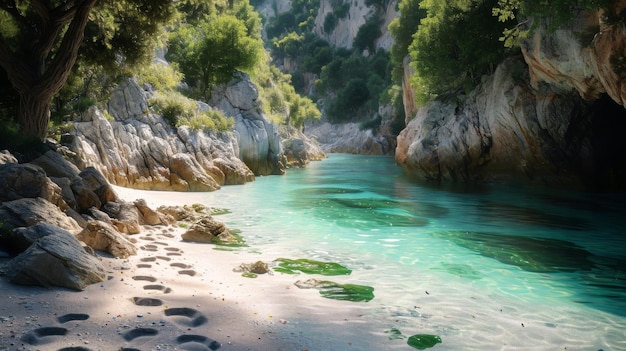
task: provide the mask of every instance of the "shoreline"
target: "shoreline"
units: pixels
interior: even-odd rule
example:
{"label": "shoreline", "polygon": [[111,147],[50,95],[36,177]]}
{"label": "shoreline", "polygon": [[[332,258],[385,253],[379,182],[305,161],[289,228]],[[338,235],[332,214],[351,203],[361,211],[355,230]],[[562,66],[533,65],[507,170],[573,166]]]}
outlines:
{"label": "shoreline", "polygon": [[[106,269],[108,281],[91,285],[81,292],[67,289],[18,286],[0,278],[0,292],[4,297],[0,309],[0,350],[61,350],[68,347],[74,350],[251,350],[259,351],[298,350],[370,350],[372,346],[380,343],[380,337],[360,331],[368,304],[325,299],[314,289],[299,289],[293,283],[309,275],[261,274],[251,280],[232,270],[242,264],[265,260],[261,254],[243,250],[225,251],[217,249],[217,245],[186,242],[179,237],[186,229],[172,226],[143,226],[141,233],[127,236],[136,240],[137,254],[126,259],[115,259],[98,254]],[[174,193],[162,192],[145,199],[154,210],[160,205],[178,205],[195,203],[188,197],[173,197]],[[114,187],[121,199],[132,202],[141,191]]]}

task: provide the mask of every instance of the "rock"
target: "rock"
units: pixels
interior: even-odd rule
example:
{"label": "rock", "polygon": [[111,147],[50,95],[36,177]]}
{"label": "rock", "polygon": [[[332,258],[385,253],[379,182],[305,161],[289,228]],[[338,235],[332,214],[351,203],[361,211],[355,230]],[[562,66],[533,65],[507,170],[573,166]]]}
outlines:
{"label": "rock", "polygon": [[60,187],[50,180],[43,169],[37,165],[10,163],[8,164],[0,165],[0,201],[9,201],[24,198],[33,198],[40,197],[58,206],[62,209],[66,209],[68,206],[63,199],[62,191]]}
{"label": "rock", "polygon": [[89,189],[97,195],[99,199],[102,203],[113,202],[118,200],[118,196],[102,173],[93,167],[87,167],[81,171],[79,175],[82,180],[86,183]]}
{"label": "rock", "polygon": [[58,178],[60,177],[50,177],[48,178],[61,188],[61,195],[66,204],[72,209],[77,209],[77,205],[76,198],[73,191],[71,187],[71,179],[64,177]]}
{"label": "rock", "polygon": [[134,204],[141,214],[142,222],[148,225],[155,225],[164,224],[158,212],[150,208],[147,204],[145,199],[138,199],[134,201]]}
{"label": "rock", "polygon": [[245,263],[239,264],[241,265],[236,268],[232,271],[246,273],[262,274],[271,273],[271,271],[267,263],[260,261],[256,261],[258,262],[250,263]]}
{"label": "rock", "polygon": [[514,59],[499,65],[494,74],[484,78],[482,83],[469,95],[448,100],[435,101],[419,109],[415,117],[399,135],[395,158],[396,162],[410,175],[422,179],[442,181],[478,182],[487,181],[516,181],[579,186],[593,178],[598,170],[593,156],[616,150],[604,150],[593,140],[599,140],[602,131],[593,129],[594,116],[588,105],[573,91],[568,94],[545,85],[539,92],[528,85],[524,63]]}
{"label": "rock", "polygon": [[98,208],[102,207],[102,203],[99,196],[94,192],[86,181],[81,178],[76,178],[71,182],[70,186],[75,197],[77,211],[84,212],[93,207]]}
{"label": "rock", "polygon": [[327,153],[323,151],[318,142],[310,138],[295,128],[284,128],[286,129],[281,129],[282,147],[286,160],[286,164],[287,168],[302,167],[306,166],[311,161],[318,161],[327,157]]}
{"label": "rock", "polygon": [[13,163],[18,163],[18,161],[15,156],[11,154],[8,150],[0,150],[0,165],[4,164]]}
{"label": "rock", "polygon": [[238,157],[237,141],[233,138],[231,133],[207,133],[200,131],[192,131],[187,127],[183,126],[173,130],[160,115],[148,113],[148,92],[144,92],[133,80],[128,80],[118,87],[109,104],[109,111],[115,118],[114,122],[107,120],[101,111],[94,108],[89,110],[81,120],[74,123],[76,137],[72,140],[68,140],[67,147],[81,158],[77,162],[79,168],[91,166],[97,169],[113,184],[147,190],[205,191],[218,189],[222,184],[241,184],[255,179],[253,173]]}
{"label": "rock", "polygon": [[136,250],[135,245],[118,232],[113,226],[105,222],[99,221],[89,221],[84,229],[80,233],[76,235],[76,238],[95,250],[105,251],[118,258],[125,258],[136,254]]}
{"label": "rock", "polygon": [[42,198],[24,198],[16,200],[3,202],[0,206],[0,218],[2,218],[2,229],[11,229],[19,227],[26,227],[44,223],[48,223],[70,232],[79,232],[81,228],[74,219],[69,217],[56,206]]}
{"label": "rock", "polygon": [[236,241],[234,238],[230,239],[231,235],[224,223],[216,221],[209,217],[204,217],[197,221],[181,236],[183,240],[187,241],[205,243],[213,243],[217,240],[222,241]]}
{"label": "rock", "polygon": [[395,143],[390,141],[389,138],[381,135],[374,135],[371,129],[361,130],[360,125],[356,123],[332,124],[326,122],[315,125],[306,128],[306,134],[318,142],[323,150],[330,153],[346,153],[372,155],[388,155],[393,153]]}
{"label": "rock", "polygon": [[30,163],[41,167],[49,177],[65,178],[73,179],[78,177],[80,172],[76,166],[62,157],[62,155],[53,150],[49,150],[41,156],[31,161]]}
{"label": "rock", "polygon": [[35,231],[42,230],[44,234],[33,234],[33,236],[42,236],[26,250],[7,263],[4,268],[5,274],[12,283],[24,285],[40,285],[46,287],[58,286],[77,290],[81,290],[91,284],[101,282],[107,278],[103,267],[97,258],[87,253],[76,238],[70,233],[61,229],[53,230],[49,225],[32,226],[29,230]]}
{"label": "rock", "polygon": [[161,206],[157,208],[158,212],[171,217],[176,221],[191,220],[195,219],[195,217],[192,217],[193,215],[189,210],[181,206]]}
{"label": "rock", "polygon": [[226,116],[234,118],[235,122],[234,131],[237,142],[238,150],[237,155],[255,175],[284,174],[285,165],[281,163],[283,155],[277,126],[271,123],[260,111],[258,107],[258,91],[245,73],[237,73],[231,81],[223,86],[215,87],[212,91],[210,104],[224,112]]}
{"label": "rock", "polygon": [[108,214],[112,218],[111,222],[121,233],[132,234],[137,234],[141,232],[140,223],[140,216],[139,211],[133,203],[122,201],[116,202],[107,202],[101,209]]}
{"label": "rock", "polygon": [[112,225],[111,217],[106,212],[102,211],[95,207],[92,207],[83,213],[83,217],[88,221],[93,220],[101,221]]}

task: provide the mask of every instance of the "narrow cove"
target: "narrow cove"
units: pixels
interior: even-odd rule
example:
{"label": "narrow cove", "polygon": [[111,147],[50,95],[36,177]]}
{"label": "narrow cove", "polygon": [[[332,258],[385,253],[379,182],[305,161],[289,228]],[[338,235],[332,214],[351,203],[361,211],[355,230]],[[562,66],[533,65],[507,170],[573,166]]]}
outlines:
{"label": "narrow cove", "polygon": [[[260,260],[270,263],[279,258],[316,260],[339,263],[352,271],[350,275],[331,277],[301,274],[290,277],[294,282],[311,278],[373,287],[374,298],[367,302],[341,302],[360,306],[361,333],[375,340],[377,349],[411,349],[406,340],[413,335],[423,335],[411,341],[442,339],[431,346],[438,350],[522,348],[546,350],[563,349],[626,349],[626,238],[623,227],[626,205],[623,196],[507,186],[497,184],[469,190],[453,191],[418,185],[408,180],[394,164],[392,158],[333,154],[326,160],[310,164],[306,169],[290,170],[286,176],[261,177],[246,185],[225,187],[216,192],[178,194],[181,204],[198,202],[214,207],[228,208],[232,212],[215,218],[238,230],[249,246],[232,250],[244,260]],[[304,290],[293,287],[291,294],[303,294]],[[159,193],[143,193],[139,196],[158,197]],[[256,279],[278,279],[265,275]],[[358,334],[346,338],[359,339]]]}

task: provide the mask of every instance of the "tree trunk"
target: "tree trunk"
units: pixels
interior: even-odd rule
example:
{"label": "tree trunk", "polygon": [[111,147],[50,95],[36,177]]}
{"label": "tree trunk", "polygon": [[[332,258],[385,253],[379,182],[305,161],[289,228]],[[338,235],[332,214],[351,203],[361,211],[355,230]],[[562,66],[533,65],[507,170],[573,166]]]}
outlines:
{"label": "tree trunk", "polygon": [[46,136],[50,119],[50,108],[53,95],[34,91],[29,91],[21,94],[17,113],[18,121],[22,135],[33,137],[35,137],[40,140],[44,140]]}

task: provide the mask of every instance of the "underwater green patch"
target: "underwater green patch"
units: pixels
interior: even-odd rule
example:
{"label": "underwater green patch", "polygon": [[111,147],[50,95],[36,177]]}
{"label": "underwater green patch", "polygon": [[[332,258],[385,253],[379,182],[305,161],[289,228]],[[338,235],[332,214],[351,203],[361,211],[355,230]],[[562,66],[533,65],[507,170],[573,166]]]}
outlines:
{"label": "underwater green patch", "polygon": [[447,263],[443,262],[438,266],[433,268],[434,270],[443,271],[453,275],[472,280],[482,279],[483,275],[474,269],[470,266],[466,264]]}
{"label": "underwater green patch", "polygon": [[371,300],[375,297],[373,293],[374,288],[369,286],[352,284],[340,284],[330,281],[322,281],[316,288],[318,289],[322,297],[331,299],[358,302],[367,302]]}
{"label": "underwater green patch", "polygon": [[530,272],[538,272],[542,273],[586,271],[593,269],[595,265],[591,259],[594,255],[571,242],[562,240],[518,236],[505,234],[453,231],[434,233],[435,237],[450,241],[460,246],[474,251],[483,256],[495,259],[505,264],[513,265]]}
{"label": "underwater green patch", "polygon": [[407,337],[401,333],[401,331],[396,328],[392,328],[389,330],[388,330],[383,331],[387,334],[389,334],[389,340],[393,340],[404,339]]}
{"label": "underwater green patch", "polygon": [[308,274],[317,274],[329,276],[342,275],[349,275],[353,271],[337,263],[331,262],[326,262],[307,259],[298,259],[294,260],[285,258],[278,258],[273,262],[278,262],[278,267],[274,268],[274,271],[289,274],[295,274],[299,271]]}
{"label": "underwater green patch", "polygon": [[417,334],[408,338],[407,343],[410,346],[417,349],[422,350],[433,347],[437,344],[442,342],[440,337],[436,335],[426,334]]}
{"label": "underwater green patch", "polygon": [[244,272],[240,275],[242,275],[242,277],[251,278],[256,278],[259,276],[255,273],[249,272]]}

